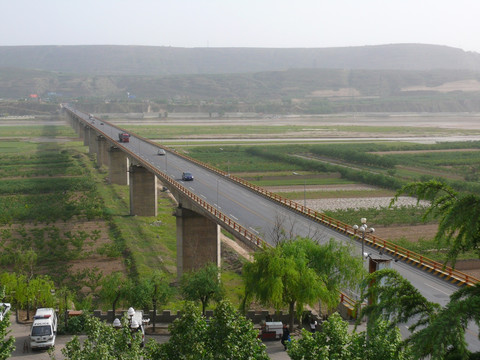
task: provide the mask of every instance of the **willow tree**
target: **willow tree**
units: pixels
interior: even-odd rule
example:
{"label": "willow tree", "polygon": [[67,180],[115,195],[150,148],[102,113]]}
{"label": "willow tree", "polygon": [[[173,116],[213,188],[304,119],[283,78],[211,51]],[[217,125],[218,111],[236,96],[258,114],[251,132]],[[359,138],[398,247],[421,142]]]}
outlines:
{"label": "willow tree", "polygon": [[415,359],[429,358],[433,360],[454,359],[469,359],[478,358],[479,353],[473,354],[469,351],[465,336],[469,322],[472,321],[480,327],[480,283],[470,287],[461,288],[451,295],[449,303],[444,307],[429,301],[407,280],[394,270],[390,269],[383,269],[370,274],[363,283],[361,299],[359,303],[367,299],[375,299],[363,309],[360,318],[367,315],[370,321],[381,319],[388,321],[391,327],[409,322],[410,336],[404,340],[405,347],[409,347]]}
{"label": "willow tree", "polygon": [[305,305],[313,306],[320,300],[326,303],[329,308],[334,308],[339,302],[339,288],[358,279],[362,273],[361,260],[353,257],[350,250],[332,240],[323,246],[308,238],[298,238],[279,243],[276,248],[266,248],[254,254],[254,262],[245,264],[243,271],[245,286],[245,304],[254,299],[267,306],[272,306],[276,309],[288,307],[290,316],[289,325],[292,330],[295,316],[295,308],[297,314],[301,315]]}
{"label": "willow tree", "polygon": [[439,225],[435,238],[439,248],[448,247],[447,257],[446,261],[450,261],[454,264],[459,254],[466,251],[475,250],[480,257],[480,195],[471,193],[460,193],[444,183],[432,180],[427,182],[414,182],[406,185],[399,190],[391,202],[391,206],[395,203],[400,195],[407,195],[414,196],[419,200],[426,200],[430,202],[430,206],[426,209],[423,220],[431,216],[439,221]]}

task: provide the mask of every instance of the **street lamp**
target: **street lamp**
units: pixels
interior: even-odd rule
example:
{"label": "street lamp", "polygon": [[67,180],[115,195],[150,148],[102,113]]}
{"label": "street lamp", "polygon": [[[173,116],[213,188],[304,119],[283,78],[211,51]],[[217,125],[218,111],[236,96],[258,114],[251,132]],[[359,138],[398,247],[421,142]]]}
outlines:
{"label": "street lamp", "polygon": [[366,233],[372,233],[376,230],[373,228],[369,228],[366,222],[367,222],[367,219],[365,218],[361,218],[361,223],[363,224],[359,227],[357,224],[353,225],[353,229],[356,231],[357,230],[361,232],[362,234],[362,239],[361,243],[362,247],[361,249],[362,255],[362,262],[365,257],[364,252],[364,242]]}
{"label": "street lamp", "polygon": [[[304,177],[304,208],[306,208],[306,180]],[[292,172],[293,175],[297,176],[301,176],[300,174],[296,172]]]}

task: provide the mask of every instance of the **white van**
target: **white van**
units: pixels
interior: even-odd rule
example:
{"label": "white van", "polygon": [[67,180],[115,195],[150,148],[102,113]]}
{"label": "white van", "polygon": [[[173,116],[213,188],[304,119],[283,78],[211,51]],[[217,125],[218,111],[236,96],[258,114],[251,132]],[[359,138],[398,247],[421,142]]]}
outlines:
{"label": "white van", "polygon": [[39,308],[36,312],[31,330],[30,339],[30,345],[31,349],[48,348],[55,346],[55,341],[57,330],[57,317],[54,308]]}

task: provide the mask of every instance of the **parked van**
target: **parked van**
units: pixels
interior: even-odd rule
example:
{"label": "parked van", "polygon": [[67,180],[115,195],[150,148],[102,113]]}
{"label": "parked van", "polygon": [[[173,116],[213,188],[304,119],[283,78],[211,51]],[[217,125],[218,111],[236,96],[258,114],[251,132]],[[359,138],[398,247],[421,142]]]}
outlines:
{"label": "parked van", "polygon": [[31,349],[48,348],[55,346],[55,341],[57,330],[57,317],[54,308],[39,308],[36,312],[31,330],[30,339],[30,345]]}

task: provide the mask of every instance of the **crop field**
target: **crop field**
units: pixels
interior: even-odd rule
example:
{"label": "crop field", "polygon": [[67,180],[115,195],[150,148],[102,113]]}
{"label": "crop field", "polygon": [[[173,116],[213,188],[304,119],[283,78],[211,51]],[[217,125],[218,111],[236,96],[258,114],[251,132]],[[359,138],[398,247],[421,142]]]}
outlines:
{"label": "crop field", "polygon": [[[164,193],[159,191],[159,214],[156,218],[129,216],[129,187],[108,184],[106,169],[99,167],[69,126],[39,126],[29,122],[21,126],[1,126],[0,142],[0,265],[13,270],[19,251],[34,250],[43,265],[37,271],[50,274],[58,284],[66,285],[84,295],[82,305],[90,306],[101,277],[116,271],[141,277],[156,269],[163,271],[167,280],[174,280],[176,271],[176,241],[175,218],[171,216],[175,203]],[[310,126],[280,126],[273,124],[258,126],[245,126],[121,125],[153,140],[171,139],[176,150],[254,183],[323,212],[346,223],[355,224],[363,216],[385,238],[443,262],[443,254],[432,241],[436,228],[433,219],[427,219],[425,224],[420,220],[424,209],[409,205],[392,208],[370,205],[370,200],[381,199],[388,202],[400,186],[412,181],[441,178],[459,191],[480,191],[480,141],[425,144],[399,142],[367,141],[351,143],[334,139],[327,143],[287,143],[281,139],[301,134],[311,136],[325,131],[347,133],[349,137],[359,135],[358,131],[389,135],[393,127],[318,126],[312,131]],[[238,302],[241,286],[237,259],[227,252],[221,255],[226,257],[224,279],[233,292],[233,301]],[[445,134],[450,130],[431,127],[398,128],[394,130],[400,134]],[[340,200],[346,205],[326,210],[320,202]],[[258,137],[278,137],[279,142],[266,145],[254,139]],[[254,141],[239,145],[229,145],[227,140],[239,137]],[[185,139],[205,136],[204,144],[192,143]],[[476,258],[476,254],[466,254],[464,258]],[[214,137],[216,144],[206,145]],[[467,131],[459,128],[457,134]]]}
{"label": "crop field", "polygon": [[[430,144],[388,143],[323,144],[252,146],[222,146],[186,147],[189,155],[246,179],[257,185],[265,187],[287,198],[296,200],[300,203],[306,202],[308,206],[349,224],[357,223],[361,217],[367,217],[369,223],[382,230],[384,238],[421,253],[438,261],[444,261],[443,251],[437,251],[432,239],[436,230],[433,225],[415,238],[405,236],[408,227],[423,226],[424,223],[436,225],[432,219],[421,220],[424,211],[422,206],[417,207],[414,199],[405,205],[389,208],[388,204],[399,187],[413,181],[423,181],[431,179],[441,179],[459,191],[480,191],[478,181],[480,174],[480,142],[454,142]],[[325,210],[322,206],[326,201],[343,199],[341,207]],[[237,166],[230,152],[241,154],[242,166]],[[375,199],[385,199],[384,205],[371,205]],[[476,254],[464,254],[463,259],[476,258]],[[389,232],[388,228],[402,228]]]}

